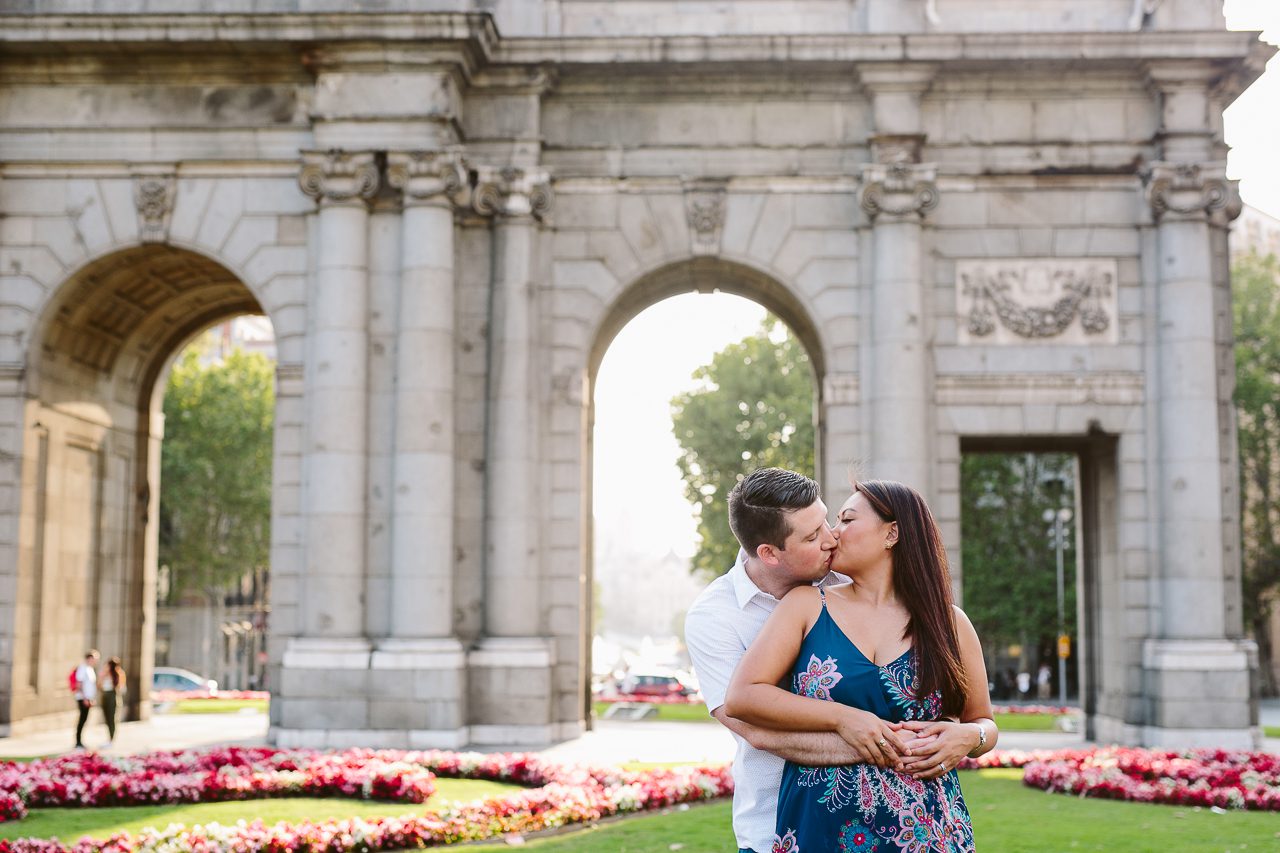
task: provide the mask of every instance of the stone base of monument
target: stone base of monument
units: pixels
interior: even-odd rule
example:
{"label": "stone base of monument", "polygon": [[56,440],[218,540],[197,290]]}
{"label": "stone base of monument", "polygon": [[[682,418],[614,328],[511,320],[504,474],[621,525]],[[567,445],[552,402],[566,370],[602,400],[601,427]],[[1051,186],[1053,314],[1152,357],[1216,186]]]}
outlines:
{"label": "stone base of monument", "polygon": [[1260,748],[1263,736],[1257,721],[1257,702],[1252,696],[1251,672],[1256,670],[1256,644],[1248,640],[1150,639],[1143,643],[1141,675],[1146,699],[1129,718],[1096,713],[1091,720],[1094,741],[1175,749],[1204,747],[1251,750]]}

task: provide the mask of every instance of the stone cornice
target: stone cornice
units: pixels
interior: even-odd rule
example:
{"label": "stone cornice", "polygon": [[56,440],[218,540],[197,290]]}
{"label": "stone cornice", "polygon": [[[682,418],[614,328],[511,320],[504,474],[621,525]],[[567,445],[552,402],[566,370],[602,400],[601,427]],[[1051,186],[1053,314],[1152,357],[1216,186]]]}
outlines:
{"label": "stone cornice", "polygon": [[238,43],[412,43],[471,42],[478,59],[489,58],[496,64],[645,64],[755,62],[969,62],[982,63],[1060,61],[1095,63],[1112,60],[1126,65],[1141,60],[1237,59],[1256,51],[1276,51],[1258,42],[1258,33],[1243,31],[1173,31],[1078,33],[928,33],[904,35],[868,34],[724,36],[562,37],[501,39],[489,15],[478,13],[348,13],[298,14],[152,15],[148,14],[0,15],[0,44],[57,47],[69,54],[94,48],[133,50],[146,43],[172,50],[173,45],[199,43],[226,51]]}

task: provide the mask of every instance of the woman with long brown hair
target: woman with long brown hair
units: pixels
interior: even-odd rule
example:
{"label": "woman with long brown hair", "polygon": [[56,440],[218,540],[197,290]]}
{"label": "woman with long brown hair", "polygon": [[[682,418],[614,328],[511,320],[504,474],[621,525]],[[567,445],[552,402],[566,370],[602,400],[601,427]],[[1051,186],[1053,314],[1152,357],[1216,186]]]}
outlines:
{"label": "woman with long brown hair", "polygon": [[118,703],[123,701],[126,684],[126,675],[120,658],[114,656],[109,658],[103,669],[99,682],[101,688],[103,717],[109,732],[108,746],[114,742],[116,727],[116,715]]}
{"label": "woman with long brown hair", "polygon": [[[953,603],[948,566],[939,529],[921,495],[903,484],[887,481],[855,482],[853,496],[842,506],[835,531],[840,539],[830,569],[851,577],[853,582],[824,589],[803,586],[786,595],[740,663],[726,696],[725,712],[739,720],[773,729],[838,732],[861,756],[864,761],[850,766],[813,768],[787,763],[779,796],[775,851],[866,851],[898,848],[965,851],[974,849],[970,818],[954,769],[966,755],[976,756],[993,748],[997,738],[979,640],[968,618]],[[791,691],[776,686],[789,676]]]}

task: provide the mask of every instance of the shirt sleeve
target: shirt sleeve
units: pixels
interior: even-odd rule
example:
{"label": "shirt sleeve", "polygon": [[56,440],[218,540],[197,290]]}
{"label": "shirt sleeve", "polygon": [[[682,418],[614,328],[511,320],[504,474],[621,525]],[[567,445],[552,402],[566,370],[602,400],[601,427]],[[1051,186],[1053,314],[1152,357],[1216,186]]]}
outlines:
{"label": "shirt sleeve", "polygon": [[728,686],[735,668],[746,650],[739,637],[727,620],[717,619],[709,611],[694,608],[686,617],[686,644],[695,673],[698,679],[701,694],[709,712],[713,712],[724,704]]}

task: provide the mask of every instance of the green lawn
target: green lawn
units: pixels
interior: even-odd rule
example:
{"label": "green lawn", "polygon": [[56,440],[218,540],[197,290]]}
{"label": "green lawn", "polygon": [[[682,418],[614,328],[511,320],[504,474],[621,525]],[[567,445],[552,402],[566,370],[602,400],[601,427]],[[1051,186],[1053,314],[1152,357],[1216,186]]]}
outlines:
{"label": "green lawn", "polygon": [[[961,773],[962,784],[973,817],[977,848],[1005,853],[1056,853],[1060,851],[1135,851],[1208,850],[1217,851],[1274,849],[1280,842],[1280,823],[1274,813],[1244,812],[1216,814],[1208,810],[1095,800],[1046,793],[1021,785],[1021,771],[1000,769]],[[681,853],[719,853],[733,849],[730,803],[725,802],[605,823],[553,837],[529,840],[525,846],[546,853],[594,853],[605,849],[615,853],[667,853],[673,843],[682,844]]]}
{"label": "green lawn", "polygon": [[1059,731],[1057,724],[1058,717],[1051,714],[995,714],[995,721],[1000,731]]}
{"label": "green lawn", "polygon": [[267,713],[269,700],[265,699],[187,699],[175,702],[167,709],[167,713],[190,714],[237,713],[250,710],[260,713]]}
{"label": "green lawn", "polygon": [[1268,738],[1280,738],[1280,727],[1266,726],[1264,729],[1264,736]]}
{"label": "green lawn", "polygon": [[[657,718],[649,718],[649,720],[691,722],[716,722],[708,713],[705,704],[699,702],[691,704],[659,704],[655,706],[658,710]],[[597,718],[603,718],[605,712],[611,703],[597,702],[593,704]]]}
{"label": "green lawn", "polygon": [[57,837],[68,844],[86,835],[102,839],[122,830],[136,833],[147,827],[162,829],[173,823],[191,826],[211,823],[232,824],[239,820],[262,819],[267,825],[282,821],[321,820],[350,817],[400,816],[438,807],[446,801],[467,801],[517,790],[517,786],[477,780],[437,779],[437,794],[424,805],[330,798],[283,798],[170,806],[34,809],[22,821],[0,824],[0,838],[34,837],[45,838]]}

